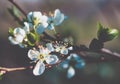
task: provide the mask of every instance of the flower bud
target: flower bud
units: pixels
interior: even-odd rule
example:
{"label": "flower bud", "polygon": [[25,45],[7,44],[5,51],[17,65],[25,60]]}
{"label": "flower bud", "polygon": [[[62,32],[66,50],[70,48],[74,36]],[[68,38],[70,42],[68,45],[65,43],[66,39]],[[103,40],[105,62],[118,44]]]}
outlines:
{"label": "flower bud", "polygon": [[97,33],[98,37],[98,38],[101,42],[105,42],[110,41],[114,39],[119,35],[119,31],[116,29],[104,28],[100,23],[98,27],[99,29]]}

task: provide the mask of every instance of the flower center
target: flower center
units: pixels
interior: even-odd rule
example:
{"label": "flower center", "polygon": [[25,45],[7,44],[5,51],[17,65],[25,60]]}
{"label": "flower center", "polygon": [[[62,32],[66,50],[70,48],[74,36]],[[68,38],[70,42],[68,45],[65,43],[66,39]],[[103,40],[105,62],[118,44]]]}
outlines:
{"label": "flower center", "polygon": [[42,59],[44,58],[43,54],[40,54],[39,58]]}
{"label": "flower center", "polygon": [[40,19],[39,19],[35,17],[33,19],[33,23],[34,25],[38,25],[40,23]]}
{"label": "flower center", "polygon": [[40,54],[38,57],[39,60],[44,61],[45,59],[44,58],[44,54]]}

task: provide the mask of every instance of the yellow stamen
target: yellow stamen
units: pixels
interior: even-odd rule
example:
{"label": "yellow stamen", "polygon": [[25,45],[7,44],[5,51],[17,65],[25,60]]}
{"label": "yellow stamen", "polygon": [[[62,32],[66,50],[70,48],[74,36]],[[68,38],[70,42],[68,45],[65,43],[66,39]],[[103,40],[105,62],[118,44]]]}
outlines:
{"label": "yellow stamen", "polygon": [[45,54],[40,54],[37,58],[42,61],[44,61],[45,60],[44,55]]}

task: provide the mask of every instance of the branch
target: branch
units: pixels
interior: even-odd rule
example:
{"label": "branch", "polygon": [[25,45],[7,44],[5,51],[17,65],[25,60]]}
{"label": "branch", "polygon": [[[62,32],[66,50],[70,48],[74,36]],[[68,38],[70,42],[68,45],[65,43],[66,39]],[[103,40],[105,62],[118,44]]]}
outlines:
{"label": "branch", "polygon": [[26,12],[22,9],[21,8],[15,1],[16,0],[7,0],[10,2],[20,10],[22,14],[26,17],[27,13],[26,15]]}
{"label": "branch", "polygon": [[12,72],[13,71],[19,71],[28,69],[32,69],[33,67],[34,66],[30,66],[28,67],[24,67],[12,68],[0,67],[0,71]]}
{"label": "branch", "polygon": [[115,52],[113,52],[107,49],[103,48],[103,50],[102,48],[100,52],[104,54],[105,54],[116,57],[120,59],[120,54]]}
{"label": "branch", "polygon": [[[108,49],[102,48],[101,50],[97,51],[93,51],[84,47],[83,49],[83,47],[79,47],[75,46],[75,50],[71,51],[74,53],[77,53],[78,55],[84,59],[85,59],[86,62],[92,62],[96,63],[101,62],[111,62],[120,61],[120,54],[115,52],[113,52]],[[88,52],[89,53],[93,53],[101,55],[99,57],[95,56],[89,56]]]}

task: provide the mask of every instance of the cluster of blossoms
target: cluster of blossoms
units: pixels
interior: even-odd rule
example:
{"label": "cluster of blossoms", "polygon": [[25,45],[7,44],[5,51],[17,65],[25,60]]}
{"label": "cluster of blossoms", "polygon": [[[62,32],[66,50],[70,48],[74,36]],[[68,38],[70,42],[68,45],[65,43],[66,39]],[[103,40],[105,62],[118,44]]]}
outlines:
{"label": "cluster of blossoms", "polygon": [[79,57],[81,56],[76,55],[78,54],[73,53],[71,55],[70,53],[70,57],[69,55],[66,60],[59,65],[62,67],[62,68],[67,70],[67,76],[66,74],[67,78],[71,78],[75,75],[75,71],[76,69],[80,69],[84,67],[85,65],[85,61],[84,60]]}
{"label": "cluster of blossoms", "polygon": [[55,53],[55,52],[59,53],[63,55],[67,55],[70,49],[71,51],[72,49],[72,45],[71,47],[67,47],[64,45],[56,45],[51,43],[47,43],[46,46],[47,47],[39,46],[38,49],[33,48],[35,49],[30,49],[28,52],[28,57],[33,61],[36,63],[37,63],[33,70],[33,74],[37,76],[37,75],[41,75],[45,70],[45,66],[48,65],[50,65],[55,64],[59,62],[59,58]]}
{"label": "cluster of blossoms", "polygon": [[[37,65],[35,65],[33,70],[33,74],[37,76],[43,74],[43,71],[44,73],[46,67],[55,64],[59,63],[61,61],[61,57],[66,56],[70,53],[68,52],[74,49],[73,48],[68,42],[62,41],[53,41],[48,43],[47,42],[45,46],[41,45],[36,46],[35,44],[38,43],[40,43],[39,35],[41,35],[46,29],[51,30],[55,30],[55,26],[57,26],[61,24],[64,20],[65,19],[65,15],[62,13],[61,13],[59,9],[56,9],[52,14],[51,11],[48,15],[48,16],[45,14],[43,14],[40,12],[39,11],[33,12],[28,13],[26,20],[23,27],[18,27],[14,29],[11,29],[10,27],[9,32],[10,36],[8,38],[12,44],[17,45],[18,45],[23,48],[28,47],[35,47],[28,51],[28,58],[33,62]],[[73,77],[75,75],[75,71],[74,68],[77,68],[81,66],[84,66],[84,64],[77,55],[73,54],[72,54],[66,59],[67,60],[63,62],[62,66],[64,69],[68,69],[67,76],[69,78]],[[36,47],[38,48],[35,48]]]}
{"label": "cluster of blossoms", "polygon": [[59,25],[64,21],[65,17],[63,13],[61,13],[59,9],[57,9],[53,12],[55,13],[49,13],[48,16],[45,14],[43,14],[40,12],[39,11],[33,12],[28,13],[26,20],[24,23],[24,25],[21,29],[21,27],[18,27],[13,30],[14,29],[9,29],[9,31],[10,35],[8,39],[9,39],[11,43],[15,45],[19,45],[21,47],[25,47],[29,45],[30,46],[34,46],[35,42],[39,40],[39,39],[38,35],[42,34],[46,29],[51,30],[55,30],[55,26],[58,26]]}

